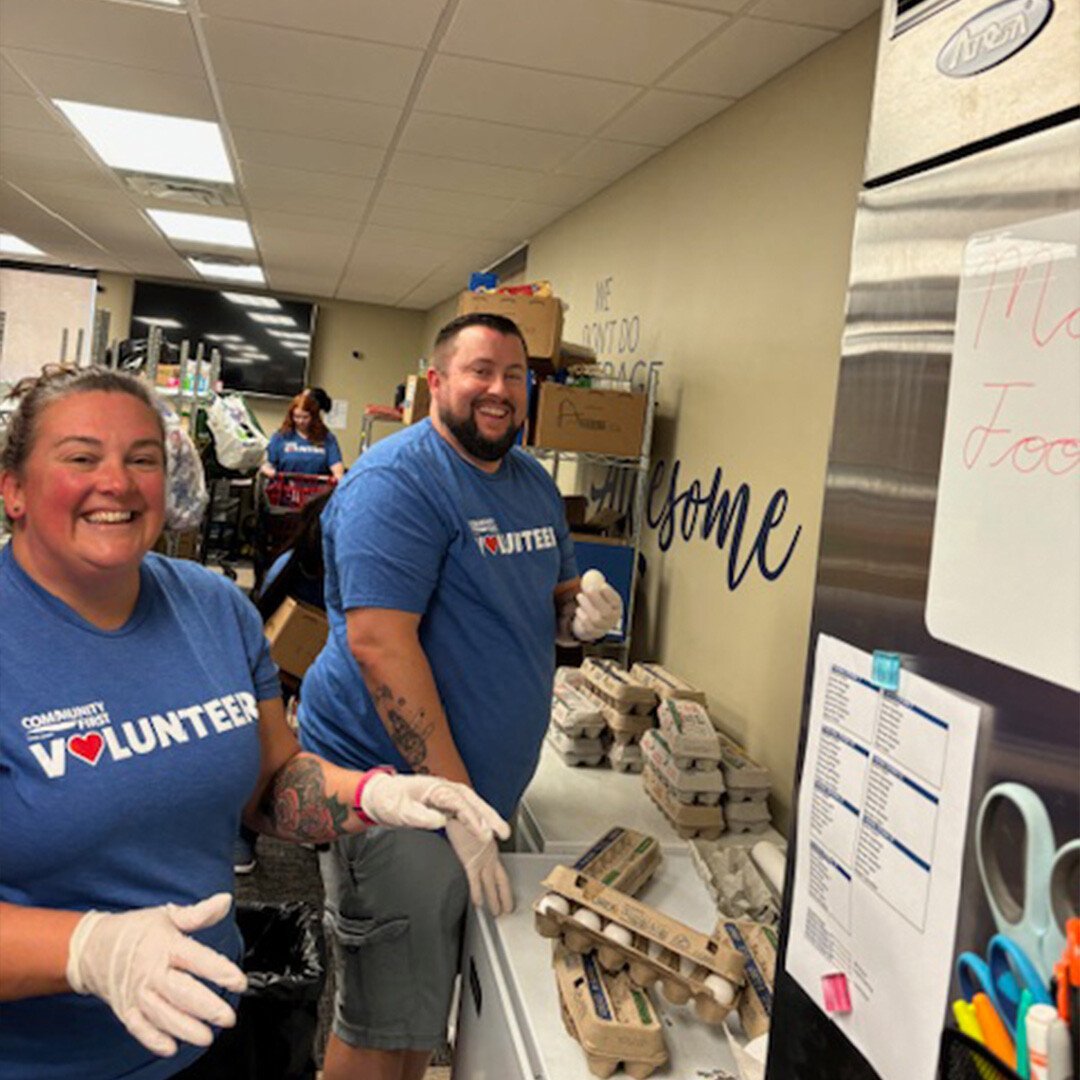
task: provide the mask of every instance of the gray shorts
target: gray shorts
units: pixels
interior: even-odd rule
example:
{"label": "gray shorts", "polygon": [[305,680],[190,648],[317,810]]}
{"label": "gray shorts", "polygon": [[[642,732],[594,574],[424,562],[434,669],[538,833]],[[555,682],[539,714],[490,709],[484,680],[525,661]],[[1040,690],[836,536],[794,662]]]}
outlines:
{"label": "gray shorts", "polygon": [[444,1043],[454,981],[458,969],[464,916],[469,895],[465,873],[444,836],[418,830],[376,828],[339,840],[318,857],[326,895],[327,924],[336,978],[334,1033],[348,1045],[387,1050],[434,1050]]}

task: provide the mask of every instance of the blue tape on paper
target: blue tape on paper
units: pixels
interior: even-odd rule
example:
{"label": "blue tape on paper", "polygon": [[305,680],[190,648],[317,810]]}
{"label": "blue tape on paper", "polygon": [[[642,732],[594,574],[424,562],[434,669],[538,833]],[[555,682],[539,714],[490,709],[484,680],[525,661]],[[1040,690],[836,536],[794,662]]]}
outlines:
{"label": "blue tape on paper", "polygon": [[899,686],[901,666],[901,659],[898,653],[876,650],[873,654],[871,680],[875,686],[888,691],[896,691]]}

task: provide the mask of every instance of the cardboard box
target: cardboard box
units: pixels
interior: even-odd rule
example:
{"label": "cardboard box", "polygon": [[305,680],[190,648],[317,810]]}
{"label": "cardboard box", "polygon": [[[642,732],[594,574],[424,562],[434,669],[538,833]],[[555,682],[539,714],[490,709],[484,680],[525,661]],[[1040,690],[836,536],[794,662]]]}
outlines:
{"label": "cardboard box", "polygon": [[562,333],[563,313],[560,301],[552,297],[522,296],[493,293],[479,293],[467,291],[460,295],[458,307],[458,315],[480,312],[502,315],[514,321],[525,339],[530,357],[551,359],[559,355]]}
{"label": "cardboard box", "polygon": [[550,381],[541,384],[534,440],[535,445],[548,448],[581,451],[625,457],[638,457],[642,451],[647,395],[635,392],[564,386]]}
{"label": "cardboard box", "polygon": [[271,657],[281,670],[296,677],[301,678],[325,644],[328,634],[328,620],[324,612],[318,608],[287,597],[265,625],[265,634],[271,646]]}
{"label": "cardboard box", "polygon": [[577,495],[563,495],[564,510],[568,524],[573,528],[577,528],[583,526],[585,522],[588,508],[588,500],[585,496]]}
{"label": "cardboard box", "polygon": [[425,375],[411,375],[406,378],[405,391],[402,408],[402,420],[405,425],[409,425],[419,422],[428,416],[430,408],[430,392]]}

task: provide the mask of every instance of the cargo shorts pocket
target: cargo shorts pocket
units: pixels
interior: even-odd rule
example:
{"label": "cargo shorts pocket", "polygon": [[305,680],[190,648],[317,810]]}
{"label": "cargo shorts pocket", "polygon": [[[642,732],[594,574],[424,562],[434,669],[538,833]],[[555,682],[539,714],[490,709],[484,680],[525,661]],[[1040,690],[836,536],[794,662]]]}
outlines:
{"label": "cargo shorts pocket", "polygon": [[337,1006],[339,1017],[348,1027],[364,1032],[389,1035],[406,1029],[416,998],[415,974],[411,960],[410,921],[407,916],[387,919],[354,918],[334,913],[328,915],[330,935],[335,952],[338,981]]}

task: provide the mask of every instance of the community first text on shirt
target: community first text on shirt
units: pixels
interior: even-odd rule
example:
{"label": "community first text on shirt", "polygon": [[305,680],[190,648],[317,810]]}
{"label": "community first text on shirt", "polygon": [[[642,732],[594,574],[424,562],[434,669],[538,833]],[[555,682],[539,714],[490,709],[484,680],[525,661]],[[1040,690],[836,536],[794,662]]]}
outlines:
{"label": "community first text on shirt", "polygon": [[852,1011],[831,1018],[884,1080],[919,1080],[934,1077],[951,975],[971,781],[980,712],[978,704],[903,670],[896,692],[882,690],[871,681],[872,656],[826,635],[818,636],[806,747],[798,805],[799,822],[786,968],[816,1003],[823,1004],[822,977],[840,972],[847,977]]}

